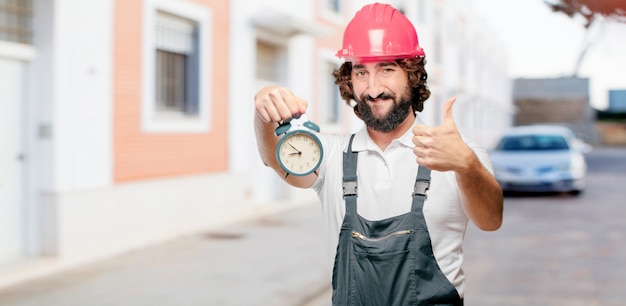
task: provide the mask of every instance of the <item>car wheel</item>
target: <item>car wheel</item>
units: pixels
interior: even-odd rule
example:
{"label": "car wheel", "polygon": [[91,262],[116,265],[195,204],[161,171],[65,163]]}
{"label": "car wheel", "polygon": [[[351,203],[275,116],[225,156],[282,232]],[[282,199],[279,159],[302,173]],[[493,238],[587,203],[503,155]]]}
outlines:
{"label": "car wheel", "polygon": [[568,193],[574,196],[577,196],[581,194],[582,192],[582,190],[573,190]]}

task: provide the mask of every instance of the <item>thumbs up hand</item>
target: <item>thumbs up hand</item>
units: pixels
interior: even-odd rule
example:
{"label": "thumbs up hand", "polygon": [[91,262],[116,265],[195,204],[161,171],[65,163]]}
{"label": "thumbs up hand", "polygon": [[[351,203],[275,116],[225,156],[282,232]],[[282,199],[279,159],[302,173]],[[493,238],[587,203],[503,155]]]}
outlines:
{"label": "thumbs up hand", "polygon": [[413,136],[412,140],[415,145],[413,151],[416,156],[417,163],[437,171],[460,171],[467,168],[473,152],[465,143],[462,139],[459,133],[455,123],[452,111],[452,107],[456,100],[454,96],[444,104],[443,123],[441,126],[431,127],[423,125],[418,125],[413,128]]}

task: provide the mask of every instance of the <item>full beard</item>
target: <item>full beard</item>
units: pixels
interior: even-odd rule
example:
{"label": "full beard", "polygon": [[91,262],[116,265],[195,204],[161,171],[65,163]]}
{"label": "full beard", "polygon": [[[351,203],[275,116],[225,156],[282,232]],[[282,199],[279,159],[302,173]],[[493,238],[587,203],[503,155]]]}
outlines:
{"label": "full beard", "polygon": [[367,94],[363,94],[357,102],[356,106],[361,118],[364,122],[366,126],[374,130],[386,133],[393,131],[398,126],[407,118],[412,105],[411,96],[410,94],[403,94],[398,101],[395,95],[389,94],[384,94],[376,98],[385,99],[391,99],[393,102],[392,106],[388,113],[379,118],[374,115],[371,106],[366,103],[367,100],[371,100]]}

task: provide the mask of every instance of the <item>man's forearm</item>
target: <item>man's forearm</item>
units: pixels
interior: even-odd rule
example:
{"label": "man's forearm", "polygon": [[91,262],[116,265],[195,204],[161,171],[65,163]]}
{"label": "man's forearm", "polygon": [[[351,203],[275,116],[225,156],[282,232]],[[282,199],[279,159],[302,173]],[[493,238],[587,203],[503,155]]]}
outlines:
{"label": "man's forearm", "polygon": [[265,165],[275,169],[279,166],[278,165],[275,155],[275,149],[279,140],[279,138],[274,135],[275,123],[266,123],[261,120],[258,115],[255,115],[254,124],[258,150],[262,160]]}
{"label": "man's forearm", "polygon": [[503,195],[500,186],[491,173],[489,173],[474,155],[467,172],[457,173],[457,181],[464,209],[469,218],[476,226],[482,230],[489,231],[497,230],[502,225],[503,203]]}

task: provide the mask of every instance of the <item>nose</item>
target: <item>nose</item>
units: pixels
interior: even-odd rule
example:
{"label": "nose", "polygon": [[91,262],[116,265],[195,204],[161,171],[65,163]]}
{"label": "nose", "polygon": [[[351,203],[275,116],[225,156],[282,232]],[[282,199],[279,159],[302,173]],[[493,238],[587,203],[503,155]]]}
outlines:
{"label": "nose", "polygon": [[384,93],[384,87],[380,81],[379,77],[375,74],[368,79],[368,85],[367,94],[372,98],[376,98],[380,96]]}

